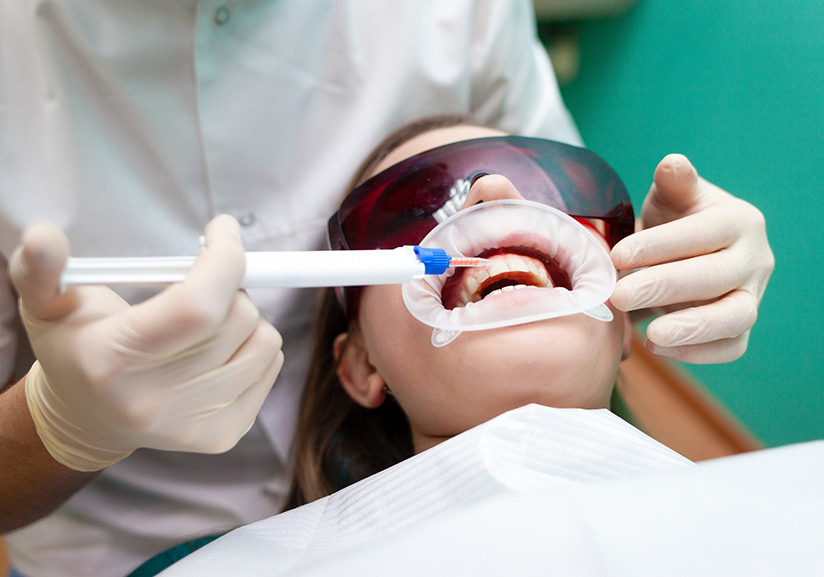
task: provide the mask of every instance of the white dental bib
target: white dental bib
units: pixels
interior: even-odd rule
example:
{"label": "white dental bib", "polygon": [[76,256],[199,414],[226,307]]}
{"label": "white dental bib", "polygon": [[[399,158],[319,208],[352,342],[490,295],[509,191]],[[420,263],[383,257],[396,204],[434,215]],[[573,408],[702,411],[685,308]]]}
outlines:
{"label": "white dental bib", "polygon": [[483,203],[458,212],[434,228],[421,242],[420,246],[442,248],[454,258],[475,256],[488,249],[517,246],[538,250],[557,263],[569,276],[571,290],[562,287],[542,288],[528,286],[520,288],[518,303],[514,306],[511,298],[498,298],[505,295],[490,295],[482,300],[449,310],[442,303],[442,290],[454,269],[442,275],[430,275],[403,285],[403,299],[408,310],[418,320],[434,328],[432,342],[434,346],[445,346],[463,331],[482,330],[515,325],[580,313],[606,322],[613,321],[613,315],[604,303],[611,296],[617,279],[615,269],[606,250],[586,228],[569,216],[552,207],[531,201],[507,199]]}
{"label": "white dental bib", "polygon": [[[398,464],[328,496],[288,512],[237,529],[179,561],[162,573],[162,577],[286,576],[319,569],[322,575],[360,575],[358,570],[335,571],[335,564],[372,546],[379,546],[388,538],[400,538],[429,524],[447,524],[452,516],[466,513],[477,507],[493,506],[497,499],[508,496],[564,496],[571,491],[695,467],[689,461],[649,437],[605,409],[594,410],[553,408],[530,404],[508,412],[445,441]],[[454,549],[452,559],[437,571],[422,572],[417,575],[476,574],[460,570],[461,561],[476,555],[471,546]],[[409,543],[404,549],[408,555],[426,557],[428,548]],[[403,564],[386,563],[378,574],[403,572]],[[515,530],[509,534],[512,541],[527,539],[528,535]],[[499,575],[523,573],[492,569],[491,574]],[[467,535],[471,528],[462,528],[450,538]],[[553,516],[546,517],[544,527],[551,528]],[[508,547],[497,549],[505,561]],[[527,574],[544,574],[545,570]],[[547,542],[539,550],[546,551]]]}

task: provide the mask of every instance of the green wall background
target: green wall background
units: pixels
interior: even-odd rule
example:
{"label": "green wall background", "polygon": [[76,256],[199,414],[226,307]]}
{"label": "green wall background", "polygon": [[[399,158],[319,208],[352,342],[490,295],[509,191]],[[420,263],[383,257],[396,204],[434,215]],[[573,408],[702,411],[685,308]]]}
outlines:
{"label": "green wall background", "polygon": [[767,218],[768,236],[777,260],[745,357],[728,365],[684,366],[764,443],[772,446],[824,437],[824,257],[824,3],[820,0],[770,1],[642,0],[623,16],[579,23],[581,58],[579,75],[561,90],[588,147],[603,156],[623,178],[637,208],[647,192],[655,166],[668,152],[687,154],[702,176],[759,207]]}

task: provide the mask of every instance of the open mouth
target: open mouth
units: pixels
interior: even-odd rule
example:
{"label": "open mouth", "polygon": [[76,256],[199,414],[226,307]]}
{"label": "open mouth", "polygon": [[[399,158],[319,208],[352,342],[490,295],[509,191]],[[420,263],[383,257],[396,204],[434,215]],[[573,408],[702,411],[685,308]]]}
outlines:
{"label": "open mouth", "polygon": [[442,275],[430,275],[403,285],[403,300],[412,316],[435,329],[432,334],[432,345],[444,346],[462,332],[497,328],[581,313],[605,322],[612,320],[612,314],[604,304],[611,294],[616,282],[615,270],[607,250],[583,225],[557,209],[529,201],[503,199],[473,206],[461,211],[437,226],[420,242],[421,246],[437,246],[457,257],[482,257],[493,261],[488,267],[454,269]]}
{"label": "open mouth", "polygon": [[475,256],[490,259],[494,263],[486,267],[470,268],[464,269],[447,279],[442,291],[443,308],[450,310],[483,300],[488,297],[506,292],[530,287],[543,288],[561,288],[572,290],[569,274],[556,261],[537,249],[523,246],[513,246],[488,249]]}

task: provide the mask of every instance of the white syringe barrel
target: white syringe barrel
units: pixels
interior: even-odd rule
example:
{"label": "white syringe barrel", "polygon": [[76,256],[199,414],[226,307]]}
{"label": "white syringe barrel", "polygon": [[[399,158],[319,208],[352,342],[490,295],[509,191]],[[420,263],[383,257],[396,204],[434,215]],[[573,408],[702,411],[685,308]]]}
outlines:
{"label": "white syringe barrel", "polygon": [[242,286],[246,288],[267,287],[321,287],[399,284],[422,278],[425,273],[425,265],[420,262],[411,245],[389,250],[282,252],[271,253],[257,252],[246,254],[246,272]]}
{"label": "white syringe barrel", "polygon": [[[412,245],[389,250],[246,252],[246,270],[241,288],[278,287],[321,287],[399,284],[422,278],[426,267],[421,263]],[[195,261],[195,257],[80,258],[69,258],[61,280],[61,287],[92,284],[113,285],[144,285],[167,284],[183,281]]]}

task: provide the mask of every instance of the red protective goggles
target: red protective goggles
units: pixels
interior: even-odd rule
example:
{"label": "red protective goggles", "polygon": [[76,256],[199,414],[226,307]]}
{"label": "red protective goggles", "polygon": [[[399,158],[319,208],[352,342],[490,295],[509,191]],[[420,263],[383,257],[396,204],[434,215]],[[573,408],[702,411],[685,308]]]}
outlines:
{"label": "red protective goggles", "polygon": [[[332,250],[387,249],[417,244],[438,224],[460,209],[472,184],[480,177],[494,174],[506,176],[525,199],[549,205],[577,219],[598,219],[604,221],[606,241],[612,246],[634,231],[634,213],[628,193],[617,174],[598,156],[587,150],[548,140],[517,136],[503,136],[467,140],[432,149],[406,159],[374,176],[356,188],[344,199],[340,208],[330,219],[328,225],[328,243]],[[356,314],[360,287],[337,288],[339,299],[351,318]]]}

